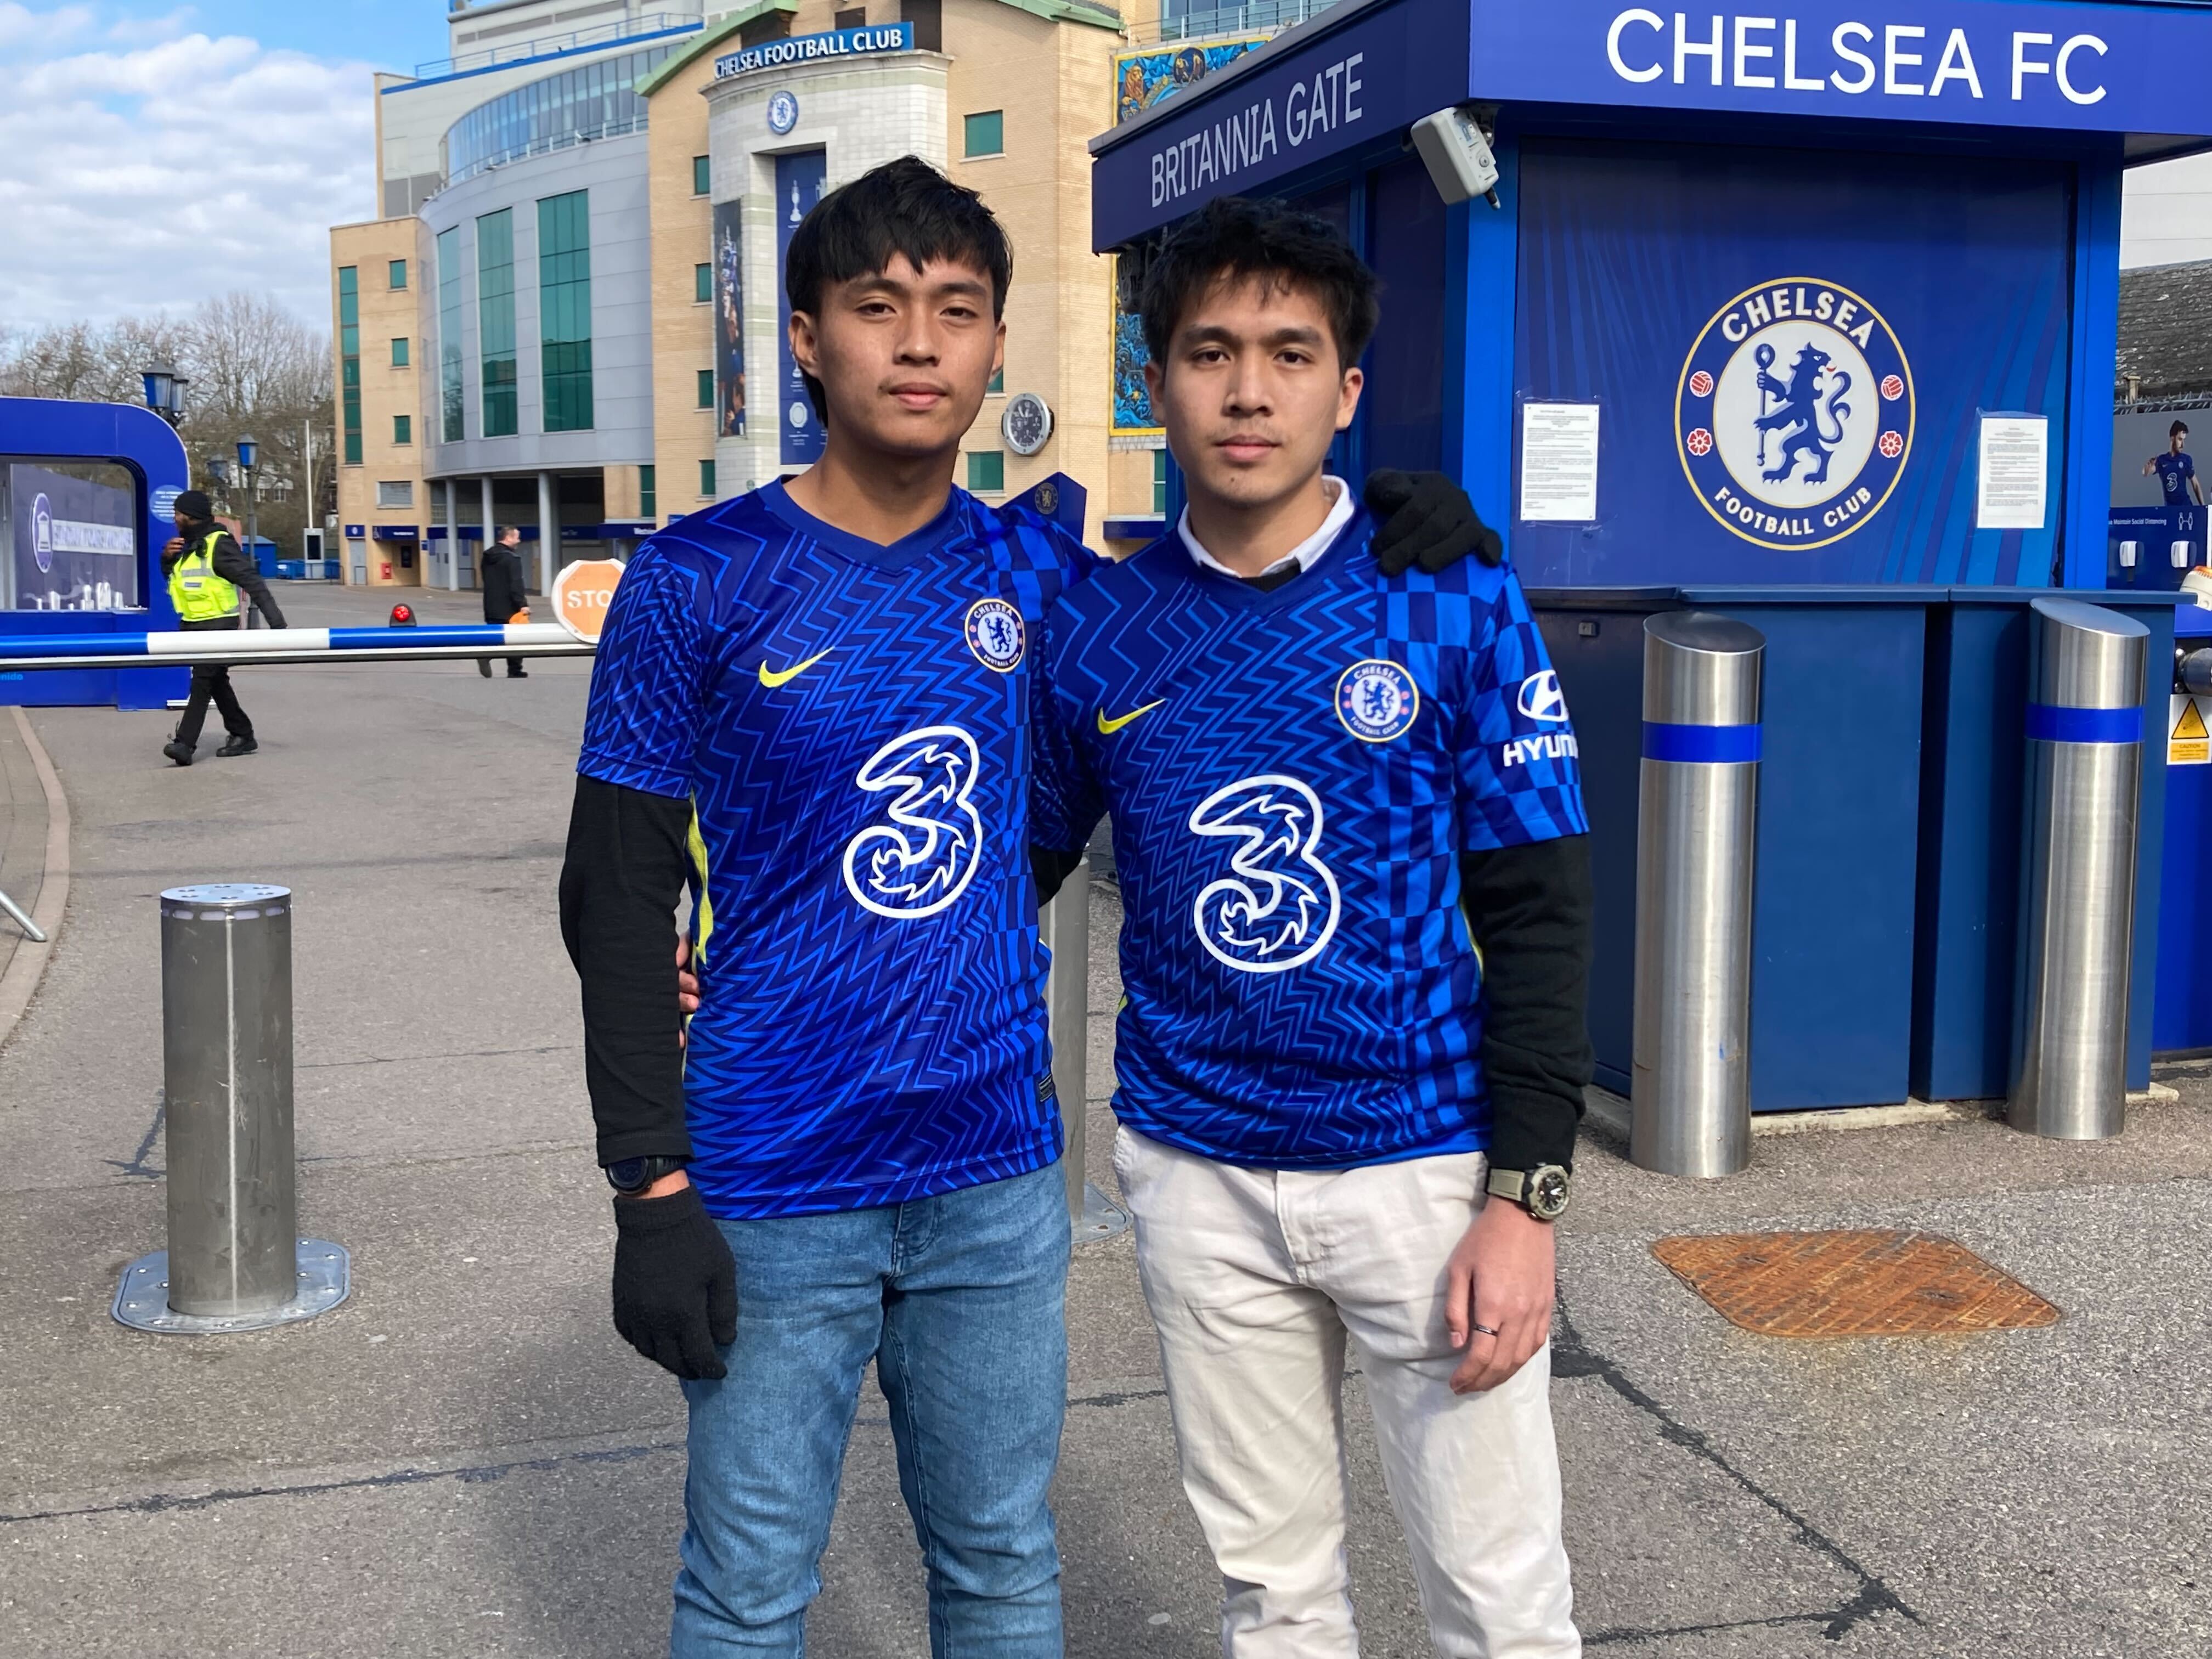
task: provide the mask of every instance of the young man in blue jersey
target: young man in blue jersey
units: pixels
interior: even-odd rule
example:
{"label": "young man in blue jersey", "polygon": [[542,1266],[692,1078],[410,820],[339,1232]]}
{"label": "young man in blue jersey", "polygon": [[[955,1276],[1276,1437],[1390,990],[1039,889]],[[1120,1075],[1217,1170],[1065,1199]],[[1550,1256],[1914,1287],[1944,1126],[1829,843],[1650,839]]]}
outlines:
{"label": "young man in blue jersey", "polygon": [[2169,507],[2204,506],[2205,496],[2192,459],[2185,448],[2190,430],[2185,423],[2177,419],[2170,426],[2168,450],[2147,460],[2142,469],[2143,476],[2157,475],[2161,485],[2164,504]]}
{"label": "young man in blue jersey", "polygon": [[1158,1334],[1186,1487],[1224,1577],[1223,1644],[1229,1659],[1348,1659],[1358,1640],[1346,1592],[1342,1386],[1348,1341],[1366,1382],[1386,1473],[1437,1652],[1468,1659],[1560,1659],[1577,1654],[1547,1395],[1554,1244],[1590,1057],[1583,1021],[1591,908],[1587,839],[1572,730],[1536,626],[1511,571],[1489,560],[1392,576],[1375,559],[1370,519],[1323,463],[1363,389],[1358,362],[1377,320],[1374,279],[1331,228],[1277,204],[1217,200],[1170,235],[1142,283],[1152,396],[1185,480],[1188,507],[1171,534],[1062,594],[1051,610],[1033,832],[1042,848],[1077,848],[1109,811],[1123,901],[1115,1170],[1135,1219],[1138,1264]]}
{"label": "young man in blue jersey", "polygon": [[[872,1361],[888,1403],[902,1487],[927,1566],[932,1650],[944,1659],[1058,1659],[1062,1637],[1049,1487],[1065,1402],[1064,1284],[1069,1246],[1026,828],[1033,643],[1049,602],[1096,561],[1037,515],[985,506],[951,484],[958,450],[1002,357],[1011,250],[981,201],[908,157],[825,197],[793,235],[786,272],[793,349],[826,426],[826,453],[810,471],[687,517],[639,549],[613,600],[593,677],[562,892],[563,931],[583,984],[586,1077],[617,1217],[614,1322],[640,1352],[684,1379],[690,1465],[672,1651],[799,1656],[863,1376]],[[1409,528],[1401,556],[1445,557],[1480,532],[1433,479],[1395,485]],[[687,879],[695,900],[688,949],[704,983],[687,1035],[679,1024],[673,915]]]}

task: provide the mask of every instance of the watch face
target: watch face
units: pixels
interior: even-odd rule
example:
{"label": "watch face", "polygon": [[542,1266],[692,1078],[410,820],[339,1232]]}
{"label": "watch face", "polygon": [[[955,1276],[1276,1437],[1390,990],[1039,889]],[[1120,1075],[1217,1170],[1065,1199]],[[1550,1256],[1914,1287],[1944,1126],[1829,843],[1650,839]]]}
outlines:
{"label": "watch face", "polygon": [[1530,1212],[1540,1219],[1552,1220],[1565,1212],[1569,1200],[1569,1178],[1565,1170],[1559,1166],[1543,1166],[1532,1173],[1528,1182],[1526,1201]]}
{"label": "watch face", "polygon": [[604,1167],[611,1184],[619,1190],[629,1191],[644,1184],[647,1160],[643,1156],[611,1163]]}

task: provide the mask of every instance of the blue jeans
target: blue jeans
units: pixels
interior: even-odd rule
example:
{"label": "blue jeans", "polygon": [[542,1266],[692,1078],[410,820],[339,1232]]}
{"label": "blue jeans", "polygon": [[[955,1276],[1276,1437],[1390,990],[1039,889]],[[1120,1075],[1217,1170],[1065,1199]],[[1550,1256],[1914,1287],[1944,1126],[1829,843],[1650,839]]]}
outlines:
{"label": "blue jeans", "polygon": [[684,1383],[690,1410],[686,1516],[671,1640],[673,1659],[730,1655],[803,1656],[805,1610],[814,1597],[862,1379],[872,1358],[889,1405],[902,1489],[927,1568],[932,1652],[939,1659],[1059,1659],[1063,1650],[1058,1559],[1047,1493],[1055,1465],[1066,1397],[1065,1284],[1071,1243],[1062,1170],[1058,1166],[903,1205],[825,1215],[718,1222],[736,1258],[739,1320],[722,1381]]}

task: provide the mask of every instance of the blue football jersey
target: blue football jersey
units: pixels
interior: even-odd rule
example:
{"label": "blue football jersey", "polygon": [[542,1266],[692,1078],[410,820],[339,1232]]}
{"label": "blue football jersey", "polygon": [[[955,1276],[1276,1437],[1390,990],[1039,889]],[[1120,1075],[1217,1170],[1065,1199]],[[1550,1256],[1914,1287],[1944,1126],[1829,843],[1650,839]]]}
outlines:
{"label": "blue football jersey", "polygon": [[2188,482],[2196,476],[2193,458],[2185,452],[2177,455],[2169,451],[2154,457],[2154,463],[2163,492],[2164,503],[2168,506],[2185,506],[2192,504]]}
{"label": "blue football jersey", "polygon": [[1033,830],[1039,845],[1072,851],[1108,811],[1124,905],[1115,1108],[1123,1122],[1148,1136],[1217,1160],[1268,1167],[1331,1168],[1480,1148],[1489,1125],[1481,1065],[1480,966],[1460,902],[1457,856],[1585,830],[1573,729],[1535,624],[1511,572],[1466,561],[1437,575],[1382,576],[1360,513],[1315,565],[1270,591],[1200,568],[1173,534],[1063,594],[1049,613]]}
{"label": "blue football jersey", "polygon": [[641,544],[617,588],[592,677],[580,770],[594,779],[693,803],[694,938],[703,970],[704,1003],[690,1022],[684,1084],[694,1180],[711,1212],[732,1218],[819,1212],[890,1204],[1031,1171],[1059,1157],[1026,821],[1035,648],[1049,602],[1096,561],[1066,534],[1025,509],[992,510],[957,489],[936,521],[888,548],[847,534],[805,514],[778,483],[684,519]]}

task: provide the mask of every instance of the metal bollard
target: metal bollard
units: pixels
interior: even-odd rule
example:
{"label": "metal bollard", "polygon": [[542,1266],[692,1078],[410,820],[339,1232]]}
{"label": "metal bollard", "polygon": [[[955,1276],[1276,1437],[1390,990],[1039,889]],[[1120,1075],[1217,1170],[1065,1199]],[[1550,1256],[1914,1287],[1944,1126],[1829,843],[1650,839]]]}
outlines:
{"label": "metal bollard", "polygon": [[1075,866],[1039,917],[1041,939],[1051,956],[1047,996],[1054,1083],[1060,1109],[1064,1144],[1063,1165],[1073,1238],[1077,1242],[1094,1242],[1115,1236],[1127,1228],[1128,1218],[1086,1179],[1090,866],[1087,858]]}
{"label": "metal bollard", "polygon": [[2090,1139],[2115,1136],[2124,1128],[2127,1031],[2148,630],[2135,619],[2078,600],[2041,599],[2032,601],[2025,824],[2014,1061],[2007,1115],[2014,1127],[2053,1139]]}
{"label": "metal bollard", "polygon": [[122,1323],[153,1332],[205,1334],[258,1329],[310,1317],[346,1298],[349,1264],[341,1246],[297,1237],[292,1052],[291,892],[276,885],[228,884],[176,888],[161,892],[167,1248],[131,1264],[118,1289],[113,1315]]}
{"label": "metal bollard", "polygon": [[1764,635],[1747,623],[1692,611],[1652,616],[1644,624],[1643,752],[1639,809],[1630,1156],[1637,1165],[1672,1176],[1717,1176],[1739,1171],[1750,1161],[1749,995]]}

